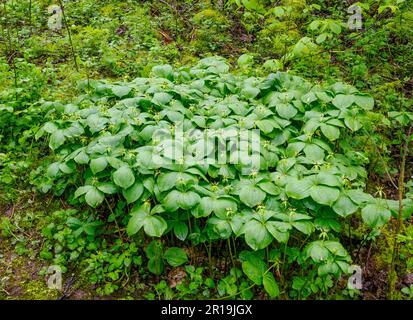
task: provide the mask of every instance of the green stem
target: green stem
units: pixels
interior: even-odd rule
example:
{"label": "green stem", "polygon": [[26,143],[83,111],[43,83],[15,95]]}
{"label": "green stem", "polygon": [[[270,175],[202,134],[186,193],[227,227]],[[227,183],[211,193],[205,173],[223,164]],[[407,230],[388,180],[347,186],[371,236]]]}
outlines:
{"label": "green stem", "polygon": [[76,70],[79,72],[76,55],[72,39],[70,30],[66,17],[62,0],[59,0],[59,3],[60,7],[61,7],[63,20],[68,34],[69,40],[71,47],[72,54],[75,65]]}

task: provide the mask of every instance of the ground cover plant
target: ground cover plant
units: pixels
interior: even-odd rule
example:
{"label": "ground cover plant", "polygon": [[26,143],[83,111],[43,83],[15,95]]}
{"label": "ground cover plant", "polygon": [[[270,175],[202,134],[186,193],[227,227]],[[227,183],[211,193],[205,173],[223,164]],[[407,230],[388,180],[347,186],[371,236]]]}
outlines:
{"label": "ground cover plant", "polygon": [[[410,1],[217,1],[100,1],[5,1],[1,2],[0,65],[0,298],[58,298],[221,299],[411,299],[412,284],[411,216],[413,212],[411,78],[412,13]],[[51,289],[47,281],[54,269],[63,275],[63,288]]]}

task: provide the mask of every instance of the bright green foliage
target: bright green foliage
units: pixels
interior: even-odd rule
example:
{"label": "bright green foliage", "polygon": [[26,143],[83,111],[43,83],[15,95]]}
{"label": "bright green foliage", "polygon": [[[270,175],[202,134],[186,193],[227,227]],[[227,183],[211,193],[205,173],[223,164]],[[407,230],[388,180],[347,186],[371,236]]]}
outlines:
{"label": "bright green foliage", "polygon": [[[337,83],[327,87],[313,86],[301,78],[282,73],[272,74],[264,78],[237,76],[228,73],[229,67],[222,58],[206,58],[193,67],[174,70],[169,66],[159,66],[153,69],[154,78],[138,78],[129,83],[110,84],[100,81],[90,82],[91,92],[83,98],[82,106],[71,104],[56,110],[65,120],[47,122],[37,136],[50,132],[51,147],[59,156],[59,160],[49,166],[47,184],[65,180],[67,191],[94,208],[117,194],[132,206],[128,217],[127,234],[134,237],[142,228],[149,237],[160,237],[171,230],[180,241],[189,237],[195,244],[205,241],[243,237],[247,245],[255,251],[287,244],[290,237],[310,237],[303,259],[310,258],[318,267],[319,275],[347,273],[349,258],[344,248],[336,241],[312,240],[321,236],[335,238],[340,230],[341,219],[361,210],[363,219],[370,227],[381,227],[390,217],[387,200],[375,199],[361,190],[366,177],[363,158],[341,147],[340,140],[349,138],[362,126],[364,114],[372,108],[373,100],[348,85]],[[197,142],[193,129],[209,130],[209,138],[220,139],[224,128],[259,130],[259,166],[245,175],[245,171],[251,164],[249,158],[232,161],[235,153],[227,146],[228,161],[223,163],[208,163],[196,158]],[[158,275],[162,272],[164,259],[174,267],[186,262],[186,255],[177,248],[170,248],[164,255],[161,248],[154,241],[147,251],[150,271]],[[279,289],[272,275],[266,272],[267,264],[245,260],[242,269],[254,283],[263,286],[270,296],[277,297]],[[174,142],[168,138],[160,139],[156,130],[163,129],[170,132],[179,127],[183,128],[183,138]],[[163,157],[171,159],[174,149],[184,150],[184,157],[170,161],[161,161]],[[74,190],[73,182],[84,181],[84,185]]]}

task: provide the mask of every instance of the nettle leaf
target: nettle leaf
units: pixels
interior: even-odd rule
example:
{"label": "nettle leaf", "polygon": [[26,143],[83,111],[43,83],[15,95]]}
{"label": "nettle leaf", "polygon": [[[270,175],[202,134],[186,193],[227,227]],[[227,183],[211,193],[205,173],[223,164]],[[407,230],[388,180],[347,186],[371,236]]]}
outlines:
{"label": "nettle leaf", "polygon": [[124,189],[126,189],[130,187],[134,184],[135,180],[135,177],[133,171],[127,166],[123,166],[114,172],[113,177],[115,184]]}
{"label": "nettle leaf", "polygon": [[250,207],[254,207],[262,203],[266,197],[266,193],[256,186],[252,185],[253,184],[248,184],[241,188],[239,195],[240,201]]}
{"label": "nettle leaf", "polygon": [[247,244],[254,250],[262,249],[268,246],[272,241],[272,237],[264,224],[254,219],[249,221],[244,225],[243,230]]}
{"label": "nettle leaf", "polygon": [[391,212],[386,203],[385,200],[379,200],[374,201],[376,202],[372,204],[367,204],[362,210],[362,217],[364,221],[368,225],[373,228],[380,227],[387,223],[391,216]]}
{"label": "nettle leaf", "polygon": [[177,267],[184,264],[188,261],[188,258],[186,253],[183,249],[175,247],[170,247],[172,248],[169,248],[165,251],[164,256],[165,260],[173,267]]}

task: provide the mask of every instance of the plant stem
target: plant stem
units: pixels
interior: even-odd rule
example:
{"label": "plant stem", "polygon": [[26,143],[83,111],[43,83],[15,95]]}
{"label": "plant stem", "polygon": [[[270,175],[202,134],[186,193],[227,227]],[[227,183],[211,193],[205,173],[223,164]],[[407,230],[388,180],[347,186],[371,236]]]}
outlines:
{"label": "plant stem", "polygon": [[75,65],[76,70],[79,72],[79,70],[77,62],[76,54],[75,52],[73,43],[69,26],[67,22],[67,21],[62,0],[59,0],[59,4],[61,8],[62,12],[62,15],[65,26],[68,33],[69,40],[71,47],[72,54]]}
{"label": "plant stem", "polygon": [[406,138],[405,143],[401,151],[402,155],[402,159],[399,178],[398,197],[399,195],[399,208],[397,220],[395,229],[393,235],[393,248],[391,264],[389,274],[389,299],[393,300],[395,298],[396,284],[397,281],[396,266],[398,262],[399,251],[399,247],[398,238],[402,225],[403,211],[403,202],[405,187],[405,171],[406,161],[410,139],[412,132],[412,127],[410,127]]}

